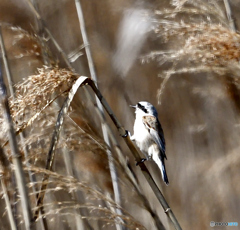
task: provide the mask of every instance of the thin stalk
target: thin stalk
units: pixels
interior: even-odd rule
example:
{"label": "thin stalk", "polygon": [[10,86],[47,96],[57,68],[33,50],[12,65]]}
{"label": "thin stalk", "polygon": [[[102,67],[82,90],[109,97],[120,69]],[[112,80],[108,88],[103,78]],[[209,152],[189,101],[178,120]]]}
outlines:
{"label": "thin stalk", "polygon": [[[126,164],[126,160],[124,159],[122,151],[118,145],[116,140],[114,136],[112,131],[109,126],[107,126],[108,130],[107,131],[109,134],[109,136],[117,154],[120,162],[123,169],[123,172],[126,173],[129,179],[136,191],[139,197],[141,197],[141,199],[146,210],[149,212],[153,219],[156,225],[157,229],[165,230],[165,228],[158,216],[151,208],[150,204],[148,200],[141,191],[140,187],[139,187],[134,175],[133,174],[132,172]],[[95,110],[99,112],[99,110],[97,109]],[[100,114],[99,117],[101,118]]]}
{"label": "thin stalk", "polygon": [[9,66],[7,58],[7,56],[4,44],[2,33],[2,27],[0,27],[0,43],[2,55],[2,57],[5,68],[8,84],[10,86],[9,89],[11,97],[13,94],[14,96],[14,91],[12,86],[13,84],[11,75]]}
{"label": "thin stalk", "polygon": [[232,31],[236,32],[236,28],[235,23],[232,17],[232,14],[230,5],[228,0],[224,0],[224,4],[225,6],[226,12],[230,27]]}
{"label": "thin stalk", "polygon": [[17,230],[17,221],[14,217],[13,211],[12,210],[10,201],[7,190],[6,182],[5,182],[3,177],[1,173],[0,178],[1,184],[3,196],[6,204],[7,216],[8,214],[9,221],[11,228],[11,230]]}
{"label": "thin stalk", "polygon": [[72,67],[67,57],[67,56],[62,49],[58,43],[55,39],[52,34],[47,27],[45,22],[41,17],[37,10],[34,6],[32,2],[30,1],[32,0],[26,0],[30,7],[32,11],[39,21],[40,21],[41,25],[50,38],[61,55],[67,66],[71,71],[72,69]]}
{"label": "thin stalk", "polygon": [[[113,142],[113,146],[115,147],[115,150],[118,155],[119,160],[120,158],[120,162],[122,161],[121,165],[123,168],[123,172],[127,174],[129,179],[136,191],[138,195],[141,199],[140,199],[143,203],[144,208],[149,212],[154,221],[157,228],[157,229],[161,230],[165,230],[165,228],[155,211],[151,209],[151,206],[148,200],[141,190],[137,183],[137,182],[133,174],[133,173],[126,164],[126,160],[123,159],[123,154],[121,150],[117,144]],[[115,139],[114,137],[110,135],[110,137],[112,137]]]}
{"label": "thin stalk", "polygon": [[5,156],[2,148],[0,146],[0,179],[3,195],[4,201],[5,199],[7,214],[9,219],[10,227],[11,225],[11,230],[17,230],[17,221],[14,217],[13,210],[12,210],[10,201],[7,189],[6,182],[4,176],[5,173],[6,175],[7,165],[7,160]]}
{"label": "thin stalk", "polygon": [[[21,202],[22,204],[22,210],[24,219],[25,229],[29,230],[33,228],[32,222],[31,224],[32,219],[32,215],[31,211],[29,198],[27,189],[26,184],[21,157],[21,156],[18,149],[17,142],[14,129],[13,124],[12,118],[10,114],[10,110],[8,102],[8,97],[7,95],[5,83],[4,84],[1,68],[0,70],[0,103],[2,104],[3,108],[4,117],[6,122],[7,127],[10,146],[10,147],[12,154],[12,159],[14,167],[14,171]],[[0,32],[1,30],[1,25],[0,27]]]}
{"label": "thin stalk", "polygon": [[[90,72],[91,77],[96,83],[97,81],[97,77],[93,61],[86,30],[84,18],[80,0],[75,0],[75,3],[77,11],[80,27],[81,35],[82,33],[83,44],[85,47],[86,54]],[[114,194],[114,198],[116,203],[121,206],[121,198],[117,172],[113,159],[112,152],[108,149],[107,151],[110,173],[112,181]],[[109,135],[108,135],[106,122],[102,122],[101,124],[102,128],[103,137],[106,144],[111,148],[111,144],[109,139]],[[105,121],[104,113],[102,105],[96,97],[97,105],[102,115],[104,121]],[[122,211],[120,209],[116,209],[117,214],[122,215]],[[123,227],[117,224],[116,227],[118,229],[123,229]]]}
{"label": "thin stalk", "polygon": [[44,21],[42,21],[44,28],[44,29],[50,38],[53,42],[56,47],[60,53],[67,66],[70,70],[74,70],[73,69],[66,55],[58,43],[55,39],[52,34],[46,26]]}
{"label": "thin stalk", "polygon": [[[51,61],[50,63],[49,56],[47,51],[47,47],[43,37],[44,37],[44,31],[42,23],[42,21],[37,19],[39,18],[35,16],[36,26],[36,34],[38,34],[38,38],[40,42],[41,48],[41,54],[44,64],[44,65],[51,66]],[[35,0],[31,0],[31,2],[34,8],[38,13],[39,9],[38,2]]]}
{"label": "thin stalk", "polygon": [[95,69],[94,65],[90,48],[86,31],[85,23],[83,14],[81,5],[80,0],[75,0],[75,3],[77,11],[80,27],[81,35],[82,33],[83,44],[85,48],[87,58],[90,72],[91,78],[96,82],[97,82],[97,78]]}
{"label": "thin stalk", "polygon": [[[87,226],[87,229],[92,230],[93,230],[89,223],[85,220],[81,218],[83,216],[82,211],[81,209],[75,209],[76,229],[81,230],[81,229],[85,229]],[[71,162],[71,158],[70,158],[68,149],[64,148],[63,151],[63,153],[64,161],[68,176],[70,176],[75,177]],[[73,191],[70,191],[72,200],[76,201],[80,200],[78,199],[78,195],[77,193]],[[82,198],[83,196],[83,194],[79,194]]]}
{"label": "thin stalk", "polygon": [[[75,209],[75,215],[76,225],[76,229],[80,230],[85,229],[93,230],[92,226],[90,226],[89,222],[85,219],[80,218],[83,216],[83,211],[80,209]],[[63,155],[63,157],[66,169],[69,176],[75,177],[74,171],[72,165],[70,154],[67,148],[64,147],[62,151]],[[71,199],[75,201],[79,201],[84,199],[83,194],[79,191],[78,195],[75,191],[71,191],[70,193],[71,195]],[[65,139],[65,133],[63,128],[62,134],[64,139]],[[58,106],[57,102],[54,104],[58,110]],[[81,199],[78,198],[82,197],[81,198]]]}
{"label": "thin stalk", "polygon": [[[7,59],[7,56],[4,44],[2,33],[2,27],[0,27],[0,44],[2,56],[3,61],[5,68],[6,75],[8,84],[10,87],[9,87],[10,95],[14,95],[14,92],[13,87],[11,87],[13,85],[9,66]],[[18,210],[16,202],[17,198],[17,194],[15,193],[14,192],[13,201],[13,211],[15,218],[17,215]],[[16,185],[16,179],[13,174],[12,177],[12,182],[14,188]]]}

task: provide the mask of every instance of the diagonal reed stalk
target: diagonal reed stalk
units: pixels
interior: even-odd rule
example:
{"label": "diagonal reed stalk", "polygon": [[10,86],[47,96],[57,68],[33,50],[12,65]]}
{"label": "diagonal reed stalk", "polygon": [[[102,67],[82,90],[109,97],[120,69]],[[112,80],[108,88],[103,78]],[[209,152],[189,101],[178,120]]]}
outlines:
{"label": "diagonal reed stalk", "polygon": [[[26,230],[28,230],[33,229],[34,225],[32,223],[32,215],[30,206],[30,202],[28,198],[28,194],[22,162],[18,147],[12,119],[8,102],[8,98],[5,84],[3,78],[1,68],[0,71],[0,103],[2,104],[3,108],[3,112],[8,132],[10,147],[12,155],[12,158],[17,185],[19,193],[22,206],[22,210],[24,219],[24,222]],[[1,30],[1,25],[0,27],[0,32]]]}
{"label": "diagonal reed stalk", "polygon": [[[42,20],[39,20],[37,16],[35,14],[36,28],[36,33],[38,36],[39,41],[41,45],[41,54],[44,64],[44,65],[51,66],[51,64],[48,53],[46,42],[44,40],[44,26],[43,28]],[[32,5],[35,10],[36,8],[36,12],[40,11],[39,10],[38,2],[35,0],[31,0]]]}
{"label": "diagonal reed stalk", "polygon": [[47,33],[49,37],[52,41],[55,46],[61,55],[64,61],[69,69],[72,70],[72,67],[69,61],[67,56],[62,49],[58,43],[55,39],[52,34],[47,27],[45,22],[41,17],[37,10],[33,4],[34,3],[30,0],[26,0],[29,6],[36,17],[40,22],[42,29]]}

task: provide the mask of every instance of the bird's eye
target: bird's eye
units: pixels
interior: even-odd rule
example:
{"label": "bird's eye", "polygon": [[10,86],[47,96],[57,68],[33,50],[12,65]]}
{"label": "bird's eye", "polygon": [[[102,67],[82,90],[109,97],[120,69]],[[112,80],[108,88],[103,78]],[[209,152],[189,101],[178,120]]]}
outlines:
{"label": "bird's eye", "polygon": [[143,112],[147,113],[148,112],[146,108],[142,105],[139,103],[137,103],[137,107],[143,111]]}

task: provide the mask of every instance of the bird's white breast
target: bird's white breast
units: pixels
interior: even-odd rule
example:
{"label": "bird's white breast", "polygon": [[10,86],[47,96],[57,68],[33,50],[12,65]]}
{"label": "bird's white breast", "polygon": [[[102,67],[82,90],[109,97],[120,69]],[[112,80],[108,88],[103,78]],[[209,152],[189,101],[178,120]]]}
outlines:
{"label": "bird's white breast", "polygon": [[149,132],[145,126],[142,121],[142,116],[137,116],[134,125],[134,138],[138,147],[140,148],[140,150],[146,153],[148,153],[148,149],[150,145],[154,142]]}

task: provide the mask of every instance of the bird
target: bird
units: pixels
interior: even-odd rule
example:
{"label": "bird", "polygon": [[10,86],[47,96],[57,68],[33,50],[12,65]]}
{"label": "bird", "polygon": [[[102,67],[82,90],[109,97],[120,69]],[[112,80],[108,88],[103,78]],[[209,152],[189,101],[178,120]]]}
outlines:
{"label": "bird", "polygon": [[166,185],[170,184],[169,183],[166,171],[164,160],[167,159],[165,152],[165,142],[163,130],[160,123],[158,119],[158,114],[156,108],[150,103],[145,101],[141,101],[134,105],[129,105],[135,109],[136,117],[134,124],[134,133],[131,137],[130,133],[130,139],[135,142],[139,149],[143,152],[147,159],[142,159],[141,162],[152,159],[158,166],[161,172],[162,178]]}

